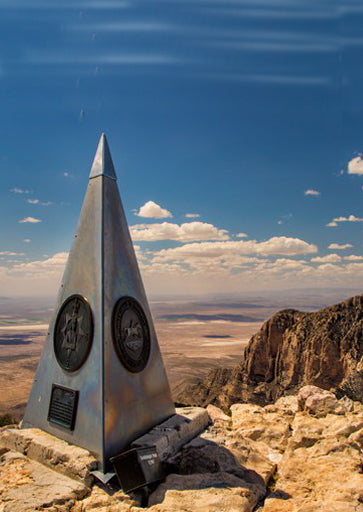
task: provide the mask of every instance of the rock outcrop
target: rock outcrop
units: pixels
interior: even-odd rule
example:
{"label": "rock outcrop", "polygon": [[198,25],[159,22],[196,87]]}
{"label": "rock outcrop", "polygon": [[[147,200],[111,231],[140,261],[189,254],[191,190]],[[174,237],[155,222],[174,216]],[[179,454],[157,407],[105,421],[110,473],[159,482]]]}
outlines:
{"label": "rock outcrop", "polygon": [[[234,404],[227,415],[213,406],[208,408],[212,424],[180,449],[168,462],[168,475],[164,481],[154,485],[145,507],[152,512],[198,511],[207,512],[314,512],[318,511],[341,512],[363,512],[363,405],[346,397],[339,399],[331,392],[312,386],[301,388],[298,396],[281,397],[273,404],[264,407],[254,404]],[[140,496],[126,494],[115,486],[107,487],[90,482],[79,466],[78,462],[90,464],[91,456],[80,449],[69,447],[62,465],[58,452],[60,445],[51,446],[48,433],[43,444],[40,432],[31,440],[29,436],[15,446],[16,436],[13,429],[8,435],[6,428],[0,434],[0,512],[27,512],[44,509],[50,512],[85,512],[89,510],[104,512],[142,512]],[[41,457],[42,464],[31,459],[29,455]],[[39,450],[40,445],[49,449],[49,462],[45,450]],[[73,448],[73,461],[67,458]]]}
{"label": "rock outcrop", "polygon": [[178,402],[183,404],[205,406],[211,403],[227,410],[233,403],[250,402],[263,405],[273,402],[281,396],[296,393],[301,386],[311,384],[327,390],[334,389],[338,397],[345,395],[354,400],[363,401],[363,294],[333,306],[311,313],[304,313],[293,310],[281,311],[265,322],[259,332],[252,337],[243,355],[241,363],[233,369],[220,368],[212,371],[204,378],[185,386],[178,394],[176,398]]}

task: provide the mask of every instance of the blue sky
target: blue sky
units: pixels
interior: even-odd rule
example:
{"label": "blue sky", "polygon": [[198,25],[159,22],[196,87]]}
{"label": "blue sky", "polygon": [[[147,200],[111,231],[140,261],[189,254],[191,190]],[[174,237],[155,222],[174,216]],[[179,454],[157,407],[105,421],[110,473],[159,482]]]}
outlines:
{"label": "blue sky", "polygon": [[0,0],[0,97],[1,106],[0,295],[55,294],[76,226],[99,136],[106,132],[117,174],[119,186],[147,288],[152,293],[234,292],[255,289],[363,285],[362,199],[363,193],[363,110],[362,91],[363,7],[359,1],[297,0],[101,0],[43,1]]}

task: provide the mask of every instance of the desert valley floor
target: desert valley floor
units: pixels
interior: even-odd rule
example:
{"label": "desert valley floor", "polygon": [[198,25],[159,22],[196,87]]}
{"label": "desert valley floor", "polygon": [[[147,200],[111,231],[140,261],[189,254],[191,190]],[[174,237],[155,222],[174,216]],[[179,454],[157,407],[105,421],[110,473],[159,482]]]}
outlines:
{"label": "desert valley floor", "polygon": [[[258,331],[263,322],[278,310],[292,306],[304,310],[315,310],[338,299],[306,294],[302,297],[294,298],[283,296],[271,298],[257,296],[240,300],[209,300],[189,301],[185,300],[151,301],[151,307],[159,342],[172,391],[176,390],[183,381],[206,373],[217,366],[233,366],[240,360],[244,348],[253,334]],[[0,414],[9,413],[18,419],[22,416],[48,329],[48,322],[51,312],[44,304],[34,302],[30,304],[0,301]]]}

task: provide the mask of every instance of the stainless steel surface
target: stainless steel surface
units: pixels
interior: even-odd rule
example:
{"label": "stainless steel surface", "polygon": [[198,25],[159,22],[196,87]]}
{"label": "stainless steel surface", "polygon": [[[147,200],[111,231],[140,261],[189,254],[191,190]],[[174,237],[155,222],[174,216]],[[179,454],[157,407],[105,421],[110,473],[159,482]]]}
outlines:
{"label": "stainless steel surface", "polygon": [[[56,306],[23,421],[23,427],[38,427],[72,443],[79,445],[95,453],[99,461],[99,469],[105,474],[110,456],[116,455],[132,441],[175,412],[147,300],[117,186],[116,176],[104,133],[100,140],[95,157],[75,239],[68,260]],[[86,298],[92,310],[94,323],[94,335],[89,355],[81,368],[74,372],[64,371],[56,360],[53,345],[55,320],[64,301],[72,295],[80,295]],[[116,353],[112,337],[112,315],[115,304],[122,297],[127,295],[137,300],[145,313],[150,329],[150,354],[146,367],[138,373],[132,373],[123,366]],[[53,383],[79,391],[79,399],[74,431],[68,431],[49,423],[47,419],[51,391]]]}

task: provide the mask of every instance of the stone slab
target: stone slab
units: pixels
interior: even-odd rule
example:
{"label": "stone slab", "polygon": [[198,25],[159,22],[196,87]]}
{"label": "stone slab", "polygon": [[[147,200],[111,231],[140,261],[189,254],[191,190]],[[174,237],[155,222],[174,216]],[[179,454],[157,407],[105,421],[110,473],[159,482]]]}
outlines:
{"label": "stone slab", "polygon": [[163,461],[175,455],[181,447],[202,432],[208,425],[210,420],[207,412],[204,408],[198,407],[184,407],[176,409],[176,414],[170,417],[169,419],[155,427],[146,434],[134,441],[131,446],[134,448],[149,446],[155,446],[159,457]]}
{"label": "stone slab", "polygon": [[68,477],[80,482],[89,487],[92,484],[93,478],[91,471],[97,469],[97,461],[87,450],[70,444],[36,428],[23,429],[25,430],[13,429],[3,430],[0,434],[0,450],[3,448],[16,451]]}
{"label": "stone slab", "polygon": [[35,461],[28,458],[20,453],[12,451],[8,451],[0,457],[0,508],[1,512],[28,512],[42,509],[62,504],[68,506],[67,511],[73,505],[76,500],[83,499],[91,491],[83,484],[56,472]]}

